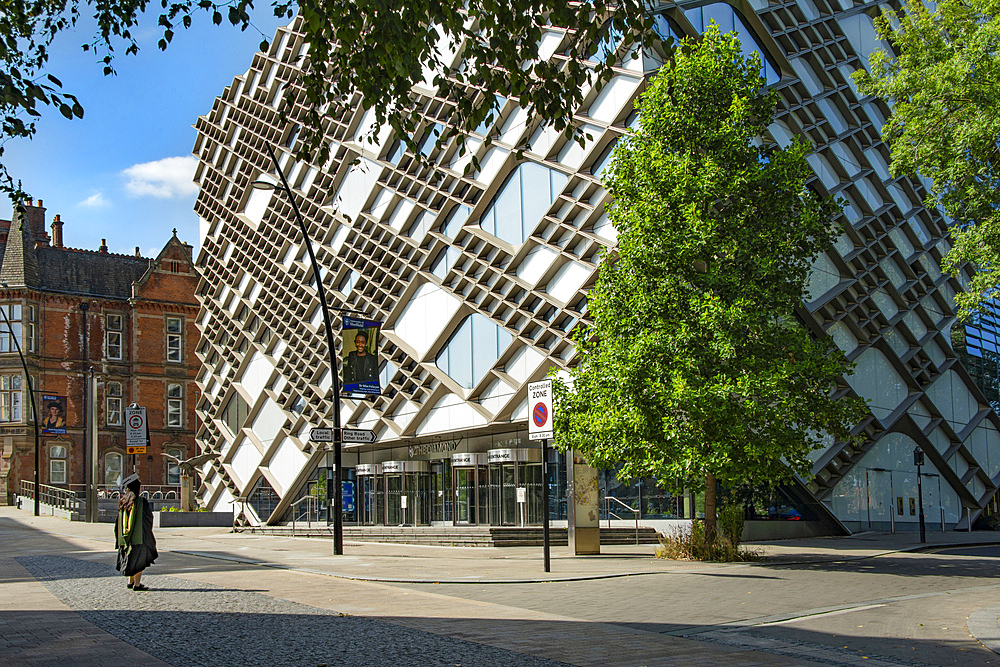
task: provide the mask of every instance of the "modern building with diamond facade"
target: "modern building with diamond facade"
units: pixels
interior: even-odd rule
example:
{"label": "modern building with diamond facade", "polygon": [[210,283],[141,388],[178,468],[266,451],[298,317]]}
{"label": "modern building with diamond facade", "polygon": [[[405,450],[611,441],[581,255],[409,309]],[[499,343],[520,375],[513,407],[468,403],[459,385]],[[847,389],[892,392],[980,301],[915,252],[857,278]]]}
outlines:
{"label": "modern building with diamond facade", "polygon": [[[274,145],[314,241],[324,283],[334,305],[385,322],[380,359],[383,395],[372,400],[342,400],[343,424],[377,432],[377,444],[345,447],[345,518],[362,523],[395,524],[462,523],[515,524],[540,521],[540,451],[527,440],[526,384],[574,362],[570,332],[586,315],[587,292],[596,277],[601,252],[617,238],[604,210],[609,198],[599,178],[616,142],[635,121],[633,102],[661,58],[622,58],[616,76],[602,89],[589,91],[574,120],[592,137],[583,147],[530,118],[513,100],[502,100],[500,117],[471,140],[465,156],[451,143],[439,149],[430,138],[421,145],[428,167],[360,107],[327,123],[333,156],[325,165],[295,161],[296,105],[287,124],[278,119],[281,100],[297,94],[294,75],[307,50],[293,20],[197,121],[201,286],[200,447],[220,456],[204,468],[199,498],[212,510],[229,510],[235,502],[248,523],[282,522],[303,495],[325,496],[328,454],[308,438],[311,427],[332,425],[331,375],[313,276],[290,204],[281,193],[251,188],[252,181],[275,174],[264,143]],[[931,527],[959,528],[991,506],[1000,474],[1000,420],[953,348],[955,279],[939,271],[940,257],[949,249],[943,215],[924,206],[926,182],[888,173],[889,153],[878,135],[889,111],[880,102],[860,96],[850,77],[879,45],[872,24],[880,4],[856,0],[663,3],[656,9],[663,33],[697,35],[711,20],[739,33],[745,49],[762,54],[768,84],[781,95],[777,116],[764,140],[784,145],[799,134],[814,143],[812,188],[844,199],[843,236],[817,261],[800,315],[816,336],[829,336],[857,365],[848,390],[870,402],[860,447],[832,441],[816,454],[812,475],[786,495],[800,509],[773,516],[811,518],[851,530],[916,526],[917,481],[912,452],[918,444],[926,453],[923,501]],[[606,492],[627,499],[647,516],[693,516],[696,498],[673,498],[643,480],[608,484]],[[432,88],[416,87],[411,110],[431,138],[442,120],[443,103]],[[565,514],[564,458],[553,455],[551,517]],[[543,57],[560,58],[563,35],[553,30],[542,38]],[[473,153],[481,168],[466,172]]]}

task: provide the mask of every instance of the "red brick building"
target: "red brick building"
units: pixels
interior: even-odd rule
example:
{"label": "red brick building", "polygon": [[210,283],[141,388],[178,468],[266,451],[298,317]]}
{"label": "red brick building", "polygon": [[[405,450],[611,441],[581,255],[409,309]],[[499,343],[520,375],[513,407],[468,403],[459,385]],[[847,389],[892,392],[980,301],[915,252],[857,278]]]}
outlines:
{"label": "red brick building", "polygon": [[[179,487],[179,471],[161,455],[166,451],[182,458],[195,455],[195,407],[199,393],[194,380],[200,366],[194,352],[199,338],[195,323],[199,307],[194,293],[199,278],[192,264],[191,247],[173,235],[156,258],[109,253],[103,240],[99,251],[64,247],[61,217],[53,218],[50,235],[46,230],[43,201],[28,202],[10,221],[0,221],[0,304],[10,321],[9,327],[0,316],[0,503],[10,502],[24,481],[34,480],[34,436],[30,398],[14,339],[21,345],[38,403],[39,420],[44,428],[52,402],[65,421],[64,429],[54,427],[41,436],[39,459],[40,483],[82,492],[88,473],[85,449],[87,410],[96,409],[98,440],[98,484],[113,485],[134,467],[125,447],[124,410],[132,401],[146,407],[151,447],[135,457],[134,465],[145,485]],[[97,385],[97,405],[87,406],[87,377],[92,371]]]}

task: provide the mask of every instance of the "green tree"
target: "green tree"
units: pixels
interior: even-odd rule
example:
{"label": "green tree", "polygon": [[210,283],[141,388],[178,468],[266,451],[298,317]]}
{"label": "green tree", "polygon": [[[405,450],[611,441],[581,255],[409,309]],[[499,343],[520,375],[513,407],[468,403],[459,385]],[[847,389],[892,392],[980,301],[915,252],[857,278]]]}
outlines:
{"label": "green tree", "polygon": [[861,70],[854,75],[862,92],[885,100],[894,109],[881,134],[893,153],[891,168],[893,175],[922,173],[934,182],[926,205],[941,205],[952,219],[951,232],[952,248],[943,260],[944,268],[955,275],[966,262],[971,263],[976,272],[967,293],[955,297],[965,317],[995,294],[1000,278],[1000,73],[1000,3],[996,0],[940,0],[932,13],[918,0],[908,0],[899,13],[887,12],[874,21],[878,35],[892,45],[897,56],[878,49],[870,57],[870,73]]}
{"label": "green tree", "polygon": [[617,252],[605,258],[587,307],[592,324],[577,334],[579,361],[566,383],[555,382],[556,446],[580,450],[594,466],[620,468],[621,479],[650,476],[671,488],[706,490],[706,530],[715,535],[715,485],[772,484],[809,470],[808,453],[820,445],[823,431],[843,438],[862,415],[860,402],[837,398],[836,384],[850,366],[828,338],[814,339],[796,317],[812,260],[834,240],[837,204],[806,189],[808,145],[799,140],[784,150],[758,142],[773,117],[777,97],[765,91],[758,56],[746,61],[734,34],[724,35],[713,25],[700,41],[685,40],[638,101],[639,127],[616,147],[605,183],[615,198],[609,214],[618,231]]}
{"label": "green tree", "polygon": [[[274,0],[270,9],[278,17],[301,13],[308,50],[297,85],[302,94],[285,98],[280,112],[287,114],[296,103],[303,106],[299,157],[321,163],[329,157],[323,130],[326,117],[337,117],[360,101],[362,107],[376,109],[378,124],[388,123],[411,149],[417,146],[418,119],[408,112],[412,87],[428,78],[445,104],[438,117],[446,128],[438,139],[442,144],[455,134],[462,138],[497,112],[497,96],[519,99],[521,106],[571,136],[575,131],[571,121],[585,94],[585,83],[600,86],[614,75],[613,65],[622,53],[638,53],[641,48],[662,48],[653,19],[642,0],[567,2],[557,0],[309,0]],[[32,136],[43,106],[52,105],[68,118],[83,116],[83,108],[75,96],[62,90],[62,82],[46,73],[51,41],[91,11],[97,28],[93,41],[82,48],[93,53],[106,74],[113,74],[116,48],[129,55],[138,51],[134,30],[149,6],[148,0],[4,0],[0,12],[0,113],[3,117],[0,157],[5,139]],[[244,30],[253,23],[254,0],[185,0],[178,2],[159,0],[159,11],[150,13],[163,31],[158,47],[166,49],[176,30],[190,27],[194,16],[202,13],[216,24],[227,22]],[[542,38],[548,31],[562,36],[554,57],[542,58]],[[18,195],[19,188],[0,162],[0,188]]]}

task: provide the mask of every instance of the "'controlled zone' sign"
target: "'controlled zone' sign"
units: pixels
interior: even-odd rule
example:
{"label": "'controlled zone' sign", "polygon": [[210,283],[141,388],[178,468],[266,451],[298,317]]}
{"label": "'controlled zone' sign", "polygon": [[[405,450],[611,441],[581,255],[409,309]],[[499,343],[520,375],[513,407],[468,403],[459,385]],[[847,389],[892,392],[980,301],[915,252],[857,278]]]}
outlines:
{"label": "'controlled zone' sign", "polygon": [[528,404],[530,409],[529,424],[529,440],[544,440],[553,438],[552,405],[552,380],[543,380],[528,384]]}
{"label": "'controlled zone' sign", "polygon": [[148,442],[148,434],[146,418],[146,408],[141,406],[131,407],[125,408],[126,426],[126,448],[128,454],[141,454],[146,453],[146,449]]}

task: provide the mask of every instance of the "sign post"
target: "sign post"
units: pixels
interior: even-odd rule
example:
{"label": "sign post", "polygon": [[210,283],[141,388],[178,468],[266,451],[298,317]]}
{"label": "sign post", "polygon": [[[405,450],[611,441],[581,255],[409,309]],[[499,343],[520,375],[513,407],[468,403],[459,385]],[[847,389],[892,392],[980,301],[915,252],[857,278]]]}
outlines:
{"label": "sign post", "polygon": [[528,384],[528,404],[531,411],[529,419],[529,440],[542,440],[542,503],[543,525],[543,549],[544,571],[550,573],[549,492],[548,467],[548,440],[553,437],[552,383],[550,379]]}
{"label": "sign post", "polygon": [[914,450],[913,455],[917,473],[918,498],[919,508],[919,525],[920,539],[921,543],[926,543],[926,529],[922,493],[921,467],[925,462],[925,454],[918,445]]}

